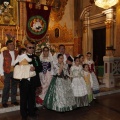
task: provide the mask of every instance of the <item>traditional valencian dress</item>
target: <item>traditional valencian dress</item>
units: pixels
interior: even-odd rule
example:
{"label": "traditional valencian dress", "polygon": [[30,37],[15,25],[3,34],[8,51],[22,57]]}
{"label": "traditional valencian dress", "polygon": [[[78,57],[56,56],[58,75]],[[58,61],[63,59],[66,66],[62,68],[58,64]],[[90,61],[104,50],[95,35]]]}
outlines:
{"label": "traditional valencian dress", "polygon": [[44,106],[48,108],[49,109],[54,110],[60,112],[70,111],[74,109],[75,107],[76,109],[76,104],[75,100],[71,86],[71,82],[68,76],[69,75],[68,73],[68,69],[67,65],[64,65],[64,67],[60,75],[59,73],[60,65],[58,62],[55,66],[54,64],[54,75],[51,82],[48,90],[44,100]]}
{"label": "traditional valencian dress", "polygon": [[15,61],[15,65],[17,63],[19,63],[19,65],[16,65],[13,72],[13,78],[15,79],[19,79],[19,80],[28,78],[33,77],[37,74],[36,73],[35,71],[30,71],[31,66],[34,66],[31,64],[30,66],[29,62],[30,62],[33,60],[26,55],[27,54],[21,54],[23,55],[18,55]]}
{"label": "traditional valencian dress", "polygon": [[86,83],[87,90],[89,103],[92,102],[93,98],[93,91],[92,93],[93,86],[93,82],[91,74],[89,72],[83,71],[83,76]]}
{"label": "traditional valencian dress", "polygon": [[99,93],[99,84],[97,78],[95,74],[95,70],[94,61],[93,60],[89,60],[85,59],[84,63],[89,65],[89,72],[91,73],[93,82],[93,93],[95,94]]}
{"label": "traditional valencian dress", "polygon": [[72,76],[72,87],[76,102],[77,106],[77,107],[88,106],[88,95],[85,81],[84,81],[82,73],[82,67],[80,64],[79,66],[74,65],[71,67],[70,74],[71,78]]}
{"label": "traditional valencian dress", "polygon": [[43,70],[40,72],[40,78],[42,89],[42,91],[40,95],[39,96],[41,99],[43,101],[49,86],[52,78],[52,73],[53,75],[52,71],[53,65],[53,61],[52,54],[49,53],[49,55],[46,59],[43,55],[43,52],[40,56],[40,62],[41,60]]}

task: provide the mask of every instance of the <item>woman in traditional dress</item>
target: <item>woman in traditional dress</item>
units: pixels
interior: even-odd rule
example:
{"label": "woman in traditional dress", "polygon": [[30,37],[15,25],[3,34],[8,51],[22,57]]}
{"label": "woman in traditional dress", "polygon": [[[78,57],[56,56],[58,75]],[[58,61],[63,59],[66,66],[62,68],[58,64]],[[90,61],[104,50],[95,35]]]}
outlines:
{"label": "woman in traditional dress", "polygon": [[83,76],[86,83],[87,90],[88,94],[88,99],[90,104],[91,103],[93,99],[93,95],[92,91],[93,87],[93,82],[92,77],[89,71],[89,67],[88,64],[83,64]]}
{"label": "woman in traditional dress", "polygon": [[72,87],[73,91],[77,106],[78,107],[88,106],[88,96],[87,91],[86,84],[83,78],[82,69],[82,65],[81,67],[79,57],[75,57],[74,60],[74,64],[71,68],[70,73],[71,78],[72,76]]}
{"label": "woman in traditional dress", "polygon": [[96,95],[95,94],[99,93],[99,88],[100,90],[98,80],[95,74],[95,68],[94,61],[90,58],[92,57],[90,52],[88,52],[86,56],[86,59],[84,60],[84,64],[88,64],[89,68],[89,72],[91,73],[93,82],[93,99],[97,99],[95,97]]}
{"label": "woman in traditional dress", "polygon": [[68,69],[67,65],[63,63],[64,59],[62,54],[58,54],[57,59],[58,57],[58,63],[54,65],[54,75],[51,82],[48,90],[44,100],[44,106],[48,108],[49,109],[54,110],[60,112],[70,111],[74,109],[75,108],[76,108],[75,98],[74,97],[71,86],[71,82],[69,78]]}
{"label": "woman in traditional dress", "polygon": [[43,50],[43,51],[40,56],[40,62],[41,60],[43,70],[40,72],[40,79],[42,88],[42,92],[40,94],[38,99],[38,96],[36,100],[37,104],[42,104],[47,91],[51,81],[52,77],[52,70],[53,62],[52,53],[51,55],[50,51],[48,47],[44,47]]}
{"label": "woman in traditional dress", "polygon": [[80,65],[83,65],[84,60],[84,56],[81,54],[78,55],[80,61]]}

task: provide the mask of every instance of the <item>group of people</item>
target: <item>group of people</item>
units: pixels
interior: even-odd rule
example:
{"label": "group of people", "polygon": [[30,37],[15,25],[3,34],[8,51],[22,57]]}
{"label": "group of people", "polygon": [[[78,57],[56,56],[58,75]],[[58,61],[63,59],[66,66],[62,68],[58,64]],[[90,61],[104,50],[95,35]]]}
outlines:
{"label": "group of people", "polygon": [[65,46],[60,44],[59,48],[59,52],[53,55],[50,53],[50,49],[48,47],[44,47],[42,52],[39,57],[34,54],[35,50],[35,46],[34,42],[28,42],[25,46],[25,48],[21,48],[18,52],[14,50],[14,46],[13,41],[9,40],[6,43],[7,48],[8,49],[0,53],[0,69],[1,81],[3,82],[4,80],[4,85],[2,97],[2,103],[3,107],[8,107],[8,104],[7,104],[9,96],[10,86],[10,82],[11,84],[11,103],[15,105],[19,104],[16,100],[17,88],[17,84],[19,83],[20,88],[20,111],[22,118],[22,120],[27,120],[28,116],[33,119],[35,118],[35,112],[36,104],[40,104],[44,107],[55,111],[61,112],[70,111],[77,108],[87,106],[89,106],[93,99],[95,99],[95,94],[99,93],[99,84],[97,78],[95,74],[95,68],[93,60],[91,59],[92,57],[90,52],[88,52],[85,59],[83,55],[79,55],[73,58],[71,55],[65,53]]}
{"label": "group of people", "polygon": [[71,55],[65,53],[65,47],[64,45],[60,45],[59,48],[59,53],[56,53],[52,56],[48,47],[44,47],[43,49],[43,53],[40,56],[40,60],[42,63],[43,70],[42,71],[40,74],[40,78],[42,89],[42,90],[41,94],[37,96],[37,104],[41,104],[45,107],[49,109],[54,110],[59,112],[63,112],[72,110],[78,107],[80,107],[89,106],[93,99],[97,99],[95,98],[95,94],[99,93],[99,84],[97,78],[95,74],[95,67],[94,63],[92,59],[92,56],[90,52],[88,52],[85,59],[84,58],[83,54],[82,56],[81,54],[73,58]]}

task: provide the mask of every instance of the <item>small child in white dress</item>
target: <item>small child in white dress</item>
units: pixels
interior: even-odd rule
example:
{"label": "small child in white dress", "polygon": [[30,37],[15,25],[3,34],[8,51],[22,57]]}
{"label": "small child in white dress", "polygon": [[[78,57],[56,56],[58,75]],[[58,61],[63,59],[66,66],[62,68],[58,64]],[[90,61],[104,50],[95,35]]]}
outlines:
{"label": "small child in white dress", "polygon": [[88,101],[88,95],[87,91],[86,84],[83,77],[82,70],[83,69],[81,65],[80,66],[80,62],[79,57],[75,57],[74,60],[74,65],[71,67],[70,72],[70,76],[72,79],[72,88],[75,99],[77,106],[78,107],[88,106],[89,102]]}
{"label": "small child in white dress", "polygon": [[[18,80],[24,79],[31,78],[29,77],[33,77],[37,74],[36,73],[35,71],[30,71],[31,66],[32,66],[34,65],[28,63],[32,61],[32,59],[27,56],[26,53],[26,49],[25,48],[21,48],[19,51],[19,53],[16,59],[14,64],[16,65],[15,66],[13,74],[13,78],[16,79],[20,79]],[[18,65],[15,64],[19,63]]]}
{"label": "small child in white dress", "polygon": [[97,77],[95,73],[95,64],[93,60],[92,59],[92,55],[89,51],[86,56],[86,59],[84,60],[84,64],[88,64],[89,70],[89,71],[91,74],[93,82],[93,99],[97,99],[94,97],[96,97],[96,93],[97,95],[100,91],[98,90],[100,89],[99,84]]}
{"label": "small child in white dress", "polygon": [[88,99],[90,104],[91,103],[93,99],[93,92],[92,94],[93,86],[93,82],[91,74],[89,71],[89,65],[87,64],[83,64],[83,76],[86,83],[87,90],[88,94]]}

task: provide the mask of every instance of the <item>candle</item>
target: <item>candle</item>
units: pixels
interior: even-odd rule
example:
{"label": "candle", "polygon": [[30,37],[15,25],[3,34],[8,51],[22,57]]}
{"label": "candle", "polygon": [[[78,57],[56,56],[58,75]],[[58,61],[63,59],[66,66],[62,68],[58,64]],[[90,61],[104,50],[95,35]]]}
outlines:
{"label": "candle", "polygon": [[0,50],[1,48],[1,42],[0,44]]}
{"label": "candle", "polygon": [[4,30],[5,29],[2,29],[2,41],[4,36],[3,34]]}
{"label": "candle", "polygon": [[22,29],[21,31],[21,42],[22,40]]}
{"label": "candle", "polygon": [[24,31],[24,37],[25,35],[25,29]]}
{"label": "candle", "polygon": [[17,41],[18,39],[18,28],[17,30]]}
{"label": "candle", "polygon": [[19,26],[16,26],[17,32],[17,41],[18,39],[18,34]]}

